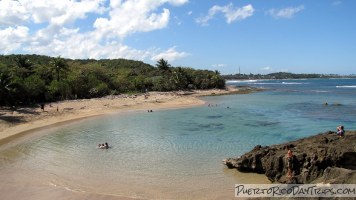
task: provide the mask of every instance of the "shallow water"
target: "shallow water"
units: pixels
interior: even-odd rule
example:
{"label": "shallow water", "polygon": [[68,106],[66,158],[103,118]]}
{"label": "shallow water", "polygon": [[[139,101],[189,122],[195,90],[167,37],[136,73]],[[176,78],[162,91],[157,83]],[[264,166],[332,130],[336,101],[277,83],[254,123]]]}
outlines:
{"label": "shallow water", "polygon": [[[1,184],[28,184],[35,183],[79,192],[152,199],[202,199],[233,198],[234,183],[267,183],[266,178],[262,175],[241,174],[222,165],[221,160],[228,157],[235,157],[248,151],[258,144],[269,145],[292,140],[330,130],[334,130],[337,125],[342,124],[348,129],[356,129],[356,104],[355,100],[356,88],[350,87],[336,87],[356,85],[355,79],[335,80],[324,80],[272,81],[256,81],[233,83],[232,84],[261,86],[270,89],[264,92],[244,95],[234,95],[205,97],[206,105],[188,109],[162,110],[151,113],[141,112],[133,112],[122,114],[117,114],[83,120],[33,134],[26,142],[11,143],[0,147],[0,178],[5,181]],[[109,150],[96,149],[97,144],[107,142],[112,146]],[[328,107],[322,104],[328,102]]]}

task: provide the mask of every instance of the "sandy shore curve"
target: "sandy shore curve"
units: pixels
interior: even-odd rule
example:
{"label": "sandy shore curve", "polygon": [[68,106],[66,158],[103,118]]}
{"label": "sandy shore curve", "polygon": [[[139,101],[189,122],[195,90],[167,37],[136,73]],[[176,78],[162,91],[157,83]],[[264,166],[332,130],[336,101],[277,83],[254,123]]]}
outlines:
{"label": "sandy shore curve", "polygon": [[227,87],[226,89],[196,90],[185,92],[187,91],[171,92],[149,92],[148,94],[130,95],[122,95],[108,96],[100,98],[73,100],[69,100],[51,103],[45,105],[44,111],[39,107],[24,107],[15,109],[0,107],[0,144],[8,141],[23,134],[53,125],[62,124],[66,122],[106,114],[133,111],[144,111],[162,109],[166,109],[190,107],[204,105],[205,102],[198,98],[202,96],[231,94],[242,93],[246,93],[246,88]]}

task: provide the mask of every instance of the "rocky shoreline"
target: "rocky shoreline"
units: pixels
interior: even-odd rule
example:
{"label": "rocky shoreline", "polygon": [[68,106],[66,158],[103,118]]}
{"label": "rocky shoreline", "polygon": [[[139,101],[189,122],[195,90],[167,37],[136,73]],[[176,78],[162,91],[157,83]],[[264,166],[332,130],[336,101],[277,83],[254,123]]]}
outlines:
{"label": "rocky shoreline", "polygon": [[[281,144],[269,146],[264,146],[258,145],[251,151],[237,158],[228,158],[223,161],[226,166],[230,168],[236,168],[238,171],[265,174],[271,182],[280,183],[296,183],[300,184],[313,183],[321,183],[356,184],[356,131],[347,131],[344,137],[340,138],[335,132],[330,131],[313,136]],[[291,177],[287,176],[288,172],[287,153],[288,149],[293,152],[293,158],[291,163],[292,173]]]}

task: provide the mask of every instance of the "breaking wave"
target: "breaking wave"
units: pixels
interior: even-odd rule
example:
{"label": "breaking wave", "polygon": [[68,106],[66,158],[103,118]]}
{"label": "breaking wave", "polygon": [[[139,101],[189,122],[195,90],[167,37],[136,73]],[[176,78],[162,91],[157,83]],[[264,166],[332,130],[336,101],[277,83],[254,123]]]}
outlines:
{"label": "breaking wave", "polygon": [[344,85],[342,86],[336,86],[336,88],[356,88],[356,85]]}

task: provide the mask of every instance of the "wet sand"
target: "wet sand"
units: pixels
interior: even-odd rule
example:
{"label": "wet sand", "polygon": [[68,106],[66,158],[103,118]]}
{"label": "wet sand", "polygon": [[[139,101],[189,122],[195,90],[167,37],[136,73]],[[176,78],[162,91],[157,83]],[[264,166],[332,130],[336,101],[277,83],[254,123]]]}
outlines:
{"label": "wet sand", "polygon": [[[77,199],[96,200],[100,199],[105,200],[118,200],[141,199],[201,199],[236,199],[234,196],[234,184],[243,183],[267,184],[269,182],[264,175],[245,173],[241,173],[237,171],[225,168],[221,173],[225,175],[221,181],[229,184],[217,185],[216,183],[197,180],[193,180],[194,187],[189,183],[178,186],[173,188],[169,186],[160,188],[155,187],[153,183],[147,185],[143,184],[133,185],[128,184],[123,181],[121,185],[104,184],[97,186],[94,185],[89,188],[86,187],[78,189],[71,184],[67,185],[60,185],[52,184],[52,180],[45,176],[40,172],[27,172],[17,171],[7,167],[1,170],[0,178],[5,181],[0,182],[0,195],[1,199],[32,199],[36,200],[59,199]],[[91,180],[86,180],[90,182]]]}

